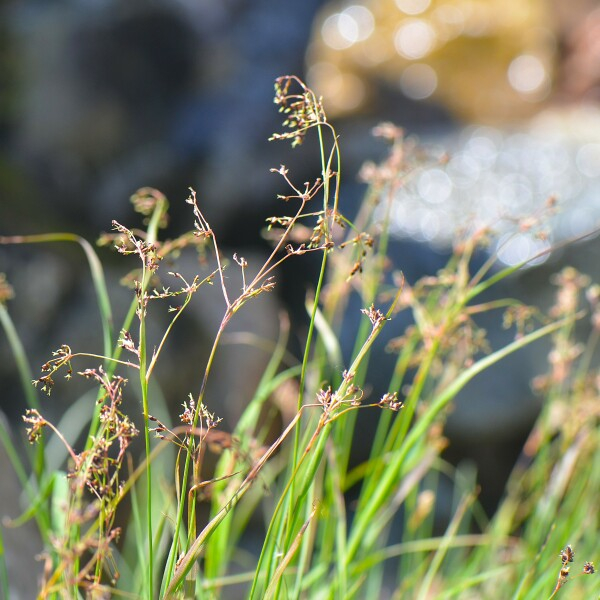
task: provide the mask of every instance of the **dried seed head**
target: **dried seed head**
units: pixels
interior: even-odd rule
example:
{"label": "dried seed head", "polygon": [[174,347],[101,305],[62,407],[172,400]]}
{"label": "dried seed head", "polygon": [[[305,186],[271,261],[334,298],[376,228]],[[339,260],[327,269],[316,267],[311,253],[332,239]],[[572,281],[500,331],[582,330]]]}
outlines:
{"label": "dried seed head", "polygon": [[563,565],[565,565],[569,562],[573,562],[574,558],[574,552],[571,546],[567,545],[561,552],[559,556],[560,556]]}
{"label": "dried seed head", "polygon": [[[166,207],[167,203],[166,197],[159,191],[150,187],[144,187],[137,190],[135,193],[130,199],[135,211],[147,217],[151,216],[154,211],[161,205]],[[166,210],[164,210],[159,223],[159,227],[164,228],[167,224],[167,217]]]}
{"label": "dried seed head", "polygon": [[342,376],[343,380],[348,383],[352,381],[354,379],[355,375],[355,373],[347,370],[344,370]]}
{"label": "dried seed head", "polygon": [[389,141],[394,142],[402,139],[404,135],[404,131],[400,128],[390,122],[383,122],[373,128],[372,132],[373,136],[382,138]]}
{"label": "dried seed head", "polygon": [[351,383],[348,388],[344,397],[344,402],[348,402],[353,406],[360,406],[364,395],[364,391],[359,387]]}
{"label": "dried seed head", "polygon": [[249,265],[248,264],[245,258],[241,256],[238,257],[237,253],[233,253],[233,259],[240,267],[245,268]]}
{"label": "dried seed head", "polygon": [[557,292],[555,305],[551,308],[550,313],[552,317],[558,317],[570,314],[577,310],[578,303],[581,290],[590,285],[589,277],[580,273],[575,269],[571,267],[566,267],[559,273],[553,276],[551,280],[553,284],[557,285],[559,288]]}
{"label": "dried seed head", "polygon": [[384,314],[379,310],[375,308],[373,304],[367,309],[361,309],[362,313],[368,316],[374,328],[378,327],[382,324],[387,320]]}
{"label": "dried seed head", "polygon": [[593,563],[591,562],[586,562],[584,563],[583,572],[585,574],[594,574],[595,572],[595,568]]}
{"label": "dried seed head", "polygon": [[387,393],[383,396],[379,402],[379,406],[383,408],[388,408],[393,411],[397,412],[404,407],[404,403],[398,399],[398,395],[397,391],[392,393]]}
{"label": "dried seed head", "polygon": [[14,291],[11,285],[6,281],[6,277],[4,273],[0,273],[0,304],[6,304],[6,302],[14,297]]}
{"label": "dried seed head", "polygon": [[195,410],[195,401],[192,395],[190,393],[189,398],[189,405],[184,401],[182,405],[184,409],[183,413],[179,415],[180,419],[183,424],[190,425],[193,423]]}
{"label": "dried seed head", "polygon": [[317,393],[317,402],[323,406],[325,410],[326,409],[330,408],[332,404],[334,395],[330,386],[326,389],[320,389]]}
{"label": "dried seed head", "polygon": [[[270,140],[291,139],[293,147],[300,145],[303,141],[307,131],[312,127],[326,122],[326,117],[321,100],[299,78],[292,76],[283,76],[275,80],[275,104],[279,105],[279,112],[286,116],[282,127],[289,129],[280,134],[276,133],[271,136]],[[296,90],[291,90],[292,85],[297,86]]]}
{"label": "dried seed head", "polygon": [[26,432],[30,443],[36,443],[42,435],[42,430],[47,424],[47,422],[36,409],[27,409],[26,413],[23,417],[24,422],[31,426],[26,428]]}

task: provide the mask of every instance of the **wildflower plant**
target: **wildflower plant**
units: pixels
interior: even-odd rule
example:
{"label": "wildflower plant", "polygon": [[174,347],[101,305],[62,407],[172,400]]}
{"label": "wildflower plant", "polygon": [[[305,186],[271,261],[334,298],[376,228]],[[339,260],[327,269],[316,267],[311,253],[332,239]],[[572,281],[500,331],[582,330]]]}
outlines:
{"label": "wildflower plant", "polygon": [[[261,266],[236,253],[226,257],[193,189],[187,198],[194,229],[172,240],[159,239],[168,217],[166,197],[147,187],[131,198],[146,227],[140,230],[117,223],[99,240],[139,263],[128,279],[133,295],[118,335],[114,335],[111,303],[100,262],[89,242],[71,234],[1,237],[0,244],[75,241],[85,250],[102,317],[103,354],[93,354],[62,345],[43,366],[35,380],[6,306],[14,292],[0,276],[0,319],[15,357],[29,407],[24,417],[27,436],[39,446],[26,466],[4,429],[1,436],[33,508],[23,518],[35,518],[45,546],[40,597],[167,597],[228,598],[230,585],[243,585],[247,598],[326,598],[379,597],[384,586],[393,588],[395,597],[493,597],[491,590],[517,598],[539,598],[547,589],[553,597],[567,580],[569,546],[564,546],[559,583],[546,560],[546,552],[572,538],[589,551],[585,522],[600,485],[597,410],[598,379],[591,367],[599,320],[598,290],[575,271],[564,271],[555,279],[561,290],[549,318],[513,299],[480,300],[481,295],[522,266],[495,268],[495,254],[477,271],[471,266],[474,253],[490,241],[486,227],[458,236],[452,257],[443,271],[410,284],[389,266],[389,225],[394,193],[428,158],[396,127],[383,123],[374,133],[390,144],[390,155],[379,165],[366,165],[361,174],[369,189],[354,222],[343,216],[341,198],[341,154],[337,132],[328,121],[322,100],[299,79],[288,75],[275,81],[275,102],[284,118],[283,131],[271,137],[300,146],[308,135],[316,135],[321,159],[320,174],[300,184],[283,164],[274,170],[288,190],[279,196],[287,214],[267,218],[267,236],[273,247]],[[545,336],[554,336],[550,374],[534,383],[547,402],[524,450],[526,464],[517,464],[498,512],[488,522],[478,507],[475,483],[442,461],[444,422],[456,395],[474,377],[503,358]],[[276,287],[278,271],[289,261],[310,253],[320,256],[320,272],[306,303],[310,319],[301,357],[292,365],[285,364],[287,325],[282,317],[281,335],[256,389],[231,433],[223,430],[215,400],[206,396],[217,351],[235,314]],[[220,288],[223,312],[196,390],[180,401],[179,420],[158,419],[157,366],[183,313],[208,284]],[[96,387],[96,404],[89,407],[88,430],[82,441],[71,442],[48,419],[29,382],[50,395],[59,373],[70,379],[75,372]],[[369,364],[374,344],[400,311],[410,311],[414,323],[394,338],[387,348],[396,356],[394,371],[381,398],[369,395]],[[433,532],[438,478],[450,473],[456,481],[455,511],[441,537]],[[504,324],[516,330],[513,342],[493,350],[475,320],[478,314],[505,309]],[[350,360],[344,361],[339,334],[353,294],[361,300],[362,314]],[[574,322],[584,316],[579,304],[584,287],[592,310],[593,334],[588,348],[573,343]],[[248,562],[239,559],[239,545],[252,517],[260,521],[261,551]],[[286,389],[294,404],[274,441],[268,434],[275,411],[268,402]],[[62,442],[66,457],[61,471],[50,471],[43,461],[48,432]],[[210,267],[207,274],[188,277],[175,269],[179,254],[192,251]],[[147,329],[155,304],[171,317],[161,335],[151,343]],[[123,397],[134,384],[139,388],[142,415],[125,414]],[[375,432],[363,432],[359,414],[367,410],[380,412]],[[353,465],[349,456],[355,442],[369,448],[369,459]],[[225,269],[239,269],[243,286],[234,291]],[[141,459],[131,450],[138,434],[145,442]],[[7,569],[0,569],[3,588],[8,589]],[[586,562],[582,570],[591,575],[594,563]],[[118,519],[128,509],[130,521]]]}

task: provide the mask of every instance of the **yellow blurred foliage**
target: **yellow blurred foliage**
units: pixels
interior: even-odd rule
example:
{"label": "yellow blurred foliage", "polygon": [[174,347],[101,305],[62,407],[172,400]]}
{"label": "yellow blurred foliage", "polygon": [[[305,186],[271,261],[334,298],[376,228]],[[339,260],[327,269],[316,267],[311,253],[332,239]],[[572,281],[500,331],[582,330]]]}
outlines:
{"label": "yellow blurred foliage", "polygon": [[544,0],[352,0],[329,2],[316,20],[308,53],[308,76],[311,86],[326,98],[329,115],[338,115],[366,109],[374,97],[377,80],[395,86],[410,99],[437,101],[458,119],[488,123],[499,123],[521,119],[535,113],[551,92],[557,45],[552,13]]}

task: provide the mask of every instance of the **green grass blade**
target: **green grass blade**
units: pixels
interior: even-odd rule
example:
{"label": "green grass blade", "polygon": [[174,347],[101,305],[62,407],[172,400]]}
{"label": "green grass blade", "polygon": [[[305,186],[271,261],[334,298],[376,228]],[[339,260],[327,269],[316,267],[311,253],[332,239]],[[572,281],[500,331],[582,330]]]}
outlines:
{"label": "green grass blade", "polygon": [[430,407],[415,423],[409,432],[399,454],[386,470],[381,478],[379,486],[357,516],[352,530],[348,552],[350,561],[356,556],[362,545],[367,530],[384,526],[375,522],[377,513],[386,501],[394,488],[407,456],[419,440],[423,439],[428,429],[438,415],[454,398],[462,388],[478,374],[507,356],[539,339],[556,331],[574,319],[568,318],[550,324],[526,335],[514,341],[503,348],[481,359],[469,368],[464,370],[445,390],[434,399]]}

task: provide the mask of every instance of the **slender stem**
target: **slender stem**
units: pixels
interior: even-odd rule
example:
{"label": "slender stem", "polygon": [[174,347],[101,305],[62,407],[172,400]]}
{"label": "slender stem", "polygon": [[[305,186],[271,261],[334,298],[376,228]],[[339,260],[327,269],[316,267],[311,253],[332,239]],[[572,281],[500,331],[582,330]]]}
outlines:
{"label": "slender stem", "polygon": [[[149,415],[148,384],[146,358],[146,320],[145,309],[146,311],[144,291],[140,299],[140,317],[139,340],[139,370],[142,399],[144,426],[144,435],[146,458],[148,459],[151,453]],[[148,557],[149,562],[147,572],[148,578],[147,582],[149,598],[153,598],[153,551],[152,528],[152,487],[151,464],[147,459],[146,470],[146,489]],[[144,273],[143,282],[149,276],[144,268]]]}
{"label": "slender stem", "polygon": [[[199,409],[203,401],[208,379],[216,353],[218,347],[222,336],[227,324],[232,316],[231,307],[227,307],[226,311],[212,345],[210,354],[208,359],[199,393],[196,399],[196,407],[192,429],[196,428],[200,412]],[[179,536],[183,519],[186,494],[182,491],[179,502],[174,534],[169,556],[165,570],[164,585],[170,585],[174,572]],[[189,476],[191,461],[195,448],[195,443],[194,436],[190,434],[184,465],[182,480],[182,490],[186,490],[186,483]]]}
{"label": "slender stem", "polygon": [[[149,375],[147,371],[147,345],[146,332],[147,302],[146,291],[153,273],[147,268],[145,260],[143,260],[142,280],[140,285],[137,309],[140,322],[139,327],[139,372],[142,400],[146,462],[146,498],[148,554],[147,585],[149,598],[153,598],[154,572],[152,503],[152,481],[149,406],[148,390],[149,384]],[[159,224],[166,208],[166,201],[158,203],[152,215],[148,228],[147,242],[151,244],[156,241]]]}
{"label": "slender stem", "polygon": [[253,279],[251,283],[249,284],[248,289],[253,289],[262,278],[271,270],[271,263],[279,252],[288,238],[288,234],[302,213],[306,204],[306,200],[303,199],[300,207],[288,225],[287,225],[285,233],[281,237],[275,246],[270,255],[264,263],[262,267]]}

